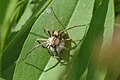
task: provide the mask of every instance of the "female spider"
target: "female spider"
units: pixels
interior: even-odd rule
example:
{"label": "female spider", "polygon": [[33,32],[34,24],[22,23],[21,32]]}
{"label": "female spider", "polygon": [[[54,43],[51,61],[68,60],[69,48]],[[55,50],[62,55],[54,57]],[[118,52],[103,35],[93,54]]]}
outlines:
{"label": "female spider", "polygon": [[[55,14],[52,8],[51,9],[54,15],[58,21],[64,29],[62,30],[63,29],[54,30],[53,25],[52,27],[52,31],[48,30],[49,29],[44,29],[44,31],[47,35],[48,34],[49,37],[46,39],[37,39],[37,41],[39,44],[37,45],[32,49],[28,52],[24,59],[26,59],[26,58],[28,55],[30,53],[35,49],[41,46],[44,48],[46,48],[49,52],[49,54],[57,59],[58,61],[55,65],[50,68],[46,70],[45,71],[45,72],[53,68],[60,63],[63,64],[64,64],[64,62],[68,62],[69,60],[69,56],[70,50],[75,48],[76,47],[76,43],[71,39],[69,37],[67,31],[68,30],[73,28],[82,26],[86,26],[86,23],[85,25],[81,25],[75,26],[65,29],[65,28],[59,20]],[[71,42],[75,44],[75,46],[73,47],[71,47]],[[63,63],[62,60],[64,60],[64,61]],[[43,41],[42,43],[40,42]],[[64,53],[66,54],[61,54]]]}

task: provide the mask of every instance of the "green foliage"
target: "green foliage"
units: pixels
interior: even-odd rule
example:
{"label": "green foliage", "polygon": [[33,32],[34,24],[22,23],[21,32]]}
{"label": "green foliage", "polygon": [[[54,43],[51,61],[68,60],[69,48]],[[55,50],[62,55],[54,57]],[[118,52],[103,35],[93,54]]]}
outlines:
{"label": "green foliage", "polygon": [[[4,10],[0,12],[0,46],[0,73],[1,79],[12,80],[67,80],[104,80],[106,76],[109,77],[106,75],[107,67],[108,65],[103,66],[102,59],[101,55],[103,55],[102,52],[106,47],[110,45],[112,38],[113,34],[114,20],[114,9],[113,0],[38,0],[30,1],[26,0],[18,1],[9,0],[5,1],[6,0],[1,0],[0,3],[0,10]],[[51,67],[55,64],[56,64],[57,60],[49,55],[47,50],[41,47],[38,48],[33,51],[27,56],[25,60],[24,59],[27,54],[34,46],[38,44],[36,40],[42,37],[34,35],[35,34],[44,36],[48,36],[43,32],[44,28],[51,30],[52,24],[53,23],[54,24],[54,28],[55,30],[59,29],[63,29],[63,28],[53,14],[50,7],[52,7],[57,17],[63,25],[67,28],[79,25],[81,25],[88,24],[85,26],[78,27],[68,30],[68,34],[71,39],[76,42],[78,46],[74,49],[70,51],[70,60],[68,64],[66,65],[61,65],[59,64],[50,70],[46,72],[42,71],[45,70]],[[67,55],[65,51],[61,54]],[[113,77],[117,77],[116,76],[112,76],[112,79],[117,79]],[[110,80],[108,79],[106,78],[106,80]],[[81,41],[79,40],[84,39]],[[74,46],[74,44],[71,45]],[[87,32],[86,30],[87,27]]]}

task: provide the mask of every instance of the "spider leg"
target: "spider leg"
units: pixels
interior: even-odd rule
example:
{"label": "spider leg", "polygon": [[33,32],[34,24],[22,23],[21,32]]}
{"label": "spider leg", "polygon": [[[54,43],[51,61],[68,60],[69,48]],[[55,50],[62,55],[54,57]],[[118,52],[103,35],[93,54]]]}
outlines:
{"label": "spider leg", "polygon": [[[69,50],[75,49],[77,46],[79,44],[85,39],[87,33],[88,27],[86,27],[85,32],[85,34],[82,39],[76,41],[80,41],[79,42],[78,44],[74,43],[76,42],[69,38],[64,40],[66,41],[70,41],[76,45],[74,46]],[[83,24],[83,26],[84,26],[84,25]]]}
{"label": "spider leg", "polygon": [[48,50],[48,53],[52,56],[54,56],[54,54]]}
{"label": "spider leg", "polygon": [[43,36],[32,32],[29,33],[35,36],[37,36],[41,38],[47,39],[48,37]]}
{"label": "spider leg", "polygon": [[30,50],[26,55],[23,60],[25,60],[30,53],[37,48],[38,48],[47,42],[43,42],[43,43],[37,45]]}
{"label": "spider leg", "polygon": [[46,70],[43,71],[46,72],[54,68],[60,63],[63,65],[65,65],[63,61],[62,63],[60,58],[56,60],[58,60],[58,62],[56,64]]}
{"label": "spider leg", "polygon": [[76,42],[69,38],[64,40],[65,41],[69,41],[73,43],[77,46],[77,44],[75,43]]}
{"label": "spider leg", "polygon": [[51,31],[45,28],[44,29],[44,33],[48,35],[50,38],[52,36],[50,32]]}
{"label": "spider leg", "polygon": [[50,7],[53,13],[53,14],[62,27],[65,29],[65,27],[58,18],[55,13],[52,7]]}
{"label": "spider leg", "polygon": [[35,66],[31,64],[27,63],[25,64],[32,66],[41,71],[46,72],[52,69],[57,66],[60,62],[58,61],[56,64],[46,70],[43,70],[38,67]]}
{"label": "spider leg", "polygon": [[89,23],[86,24],[73,26],[66,29],[63,31],[66,31],[76,27],[82,27],[87,25],[88,27],[89,25]]}
{"label": "spider leg", "polygon": [[43,72],[44,70],[32,64],[25,62],[25,64],[33,67],[36,69],[38,69],[38,70]]}
{"label": "spider leg", "polygon": [[[47,39],[37,39],[37,41],[40,45],[41,43],[41,41],[46,42]],[[43,48],[47,48],[46,47],[42,45]]]}
{"label": "spider leg", "polygon": [[46,39],[37,39],[37,42],[43,41],[46,42],[48,40]]}
{"label": "spider leg", "polygon": [[59,60],[56,64],[46,70],[43,71],[46,72],[52,69],[57,66],[60,62]]}
{"label": "spider leg", "polygon": [[[65,62],[60,62],[60,65],[63,66],[63,65],[67,65],[68,64],[64,61]],[[68,60],[67,62],[69,62]]]}
{"label": "spider leg", "polygon": [[63,41],[70,41],[71,44],[71,42],[75,45],[69,49],[65,47],[63,48],[66,50],[70,50],[68,51],[75,49],[77,47],[77,43],[76,45],[75,41],[71,40],[73,39],[68,38]]}
{"label": "spider leg", "polygon": [[83,37],[81,40],[80,39],[78,44],[80,44],[85,38],[87,34],[88,28],[89,27],[86,27],[84,36]]}
{"label": "spider leg", "polygon": [[52,32],[51,30],[52,34],[51,32],[52,36],[54,33],[54,27],[53,16],[51,16],[51,20],[52,26]]}

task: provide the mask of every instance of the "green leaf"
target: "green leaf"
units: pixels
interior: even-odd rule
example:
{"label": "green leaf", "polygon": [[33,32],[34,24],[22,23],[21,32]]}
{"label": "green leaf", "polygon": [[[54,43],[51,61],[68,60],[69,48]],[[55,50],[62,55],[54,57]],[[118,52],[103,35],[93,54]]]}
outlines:
{"label": "green leaf", "polygon": [[[100,7],[99,5],[98,12],[96,9],[96,13],[99,12],[99,14],[104,15],[106,15],[104,22],[105,22],[103,26],[104,26],[104,30],[103,39],[102,47],[100,48],[101,50],[100,52],[94,53],[93,54],[91,57],[91,58],[88,69],[88,75],[87,79],[90,80],[88,79],[99,80],[103,80],[106,74],[107,66],[108,65],[104,63],[102,59],[104,58],[101,58],[105,56],[104,52],[103,54],[102,51],[106,49],[106,47],[110,46],[112,40],[114,27],[114,12],[113,1],[111,0],[109,0],[109,2],[106,0],[107,1],[103,1],[101,5]],[[106,8],[107,10],[107,11],[105,10]],[[102,13],[105,12],[107,13]],[[97,17],[96,19],[98,19]],[[96,46],[98,46],[97,44]]]}
{"label": "green leaf", "polygon": [[[94,66],[97,61],[98,54],[99,56],[100,54],[102,46],[103,48],[102,44],[106,44],[104,42],[108,41],[107,43],[111,40],[113,29],[113,17],[111,18],[112,20],[112,26],[109,27],[111,27],[109,31],[107,31],[108,27],[105,32],[104,27],[105,26],[109,26],[105,24],[105,20],[108,18],[106,16],[108,12],[108,6],[109,0],[102,0],[102,1],[99,6],[100,7],[96,6],[98,7],[93,9],[95,9],[93,13],[93,16],[91,21],[90,26],[87,33],[86,37],[81,46],[81,48],[80,46],[76,52],[76,54],[77,54],[75,59],[68,69],[64,75],[66,76],[66,79],[64,80],[79,80],[87,68],[88,68],[87,73],[88,73],[87,78],[89,80],[94,80],[93,77],[95,73],[95,71],[94,73],[95,68]],[[104,34],[106,38],[104,39],[103,40],[103,36]],[[107,34],[110,34],[109,37],[106,37]],[[92,67],[90,67],[91,64]],[[100,76],[95,76],[98,77]],[[98,79],[100,78],[95,78]],[[94,60],[95,59],[97,60]],[[89,64],[89,67],[88,65]],[[96,73],[97,75],[97,72]]]}
{"label": "green leaf", "polygon": [[[50,56],[47,51],[47,50],[41,47],[35,50],[29,54],[25,60],[24,62],[23,60],[25,56],[26,56],[27,52],[31,50],[37,43],[36,39],[39,38],[32,34],[29,34],[29,35],[22,49],[22,51],[21,53],[15,69],[14,78],[14,80],[18,79],[27,80],[27,79],[32,80],[39,80],[37,79],[44,80],[58,80],[64,72],[66,67],[67,66],[61,66],[59,65],[52,69],[47,72],[43,72],[44,68],[47,69],[54,65],[55,64],[57,60],[56,59],[52,57],[50,59]],[[75,26],[78,25],[86,24],[90,23],[90,20],[92,16],[93,7],[94,3],[94,0],[90,1],[86,0],[83,1],[79,0],[69,0],[71,1],[63,0],[54,0],[51,4],[51,5],[55,13],[59,19],[62,24],[68,28],[69,27]],[[43,35],[45,36],[45,34],[43,30],[45,28],[47,28],[51,30],[52,23],[51,21],[55,22],[54,23],[54,27],[56,31],[56,29],[60,29],[62,28],[60,24],[55,18],[53,15],[53,21],[51,18],[51,13],[50,8],[47,8],[43,13],[38,19],[33,26],[32,30],[30,31],[33,33]],[[73,41],[75,40],[79,40],[83,37],[85,32],[86,26],[85,27],[81,27],[72,29],[68,31],[69,37],[73,39]],[[75,54],[73,51],[71,54]],[[52,74],[54,75],[51,75]]]}
{"label": "green leaf", "polygon": [[1,61],[2,51],[5,45],[5,42],[10,30],[10,18],[12,14],[14,11],[16,5],[15,5],[17,2],[17,0],[12,1],[14,0],[10,0],[4,1],[6,0],[0,0],[0,11],[1,9],[0,16],[0,77],[1,75]]}
{"label": "green leaf", "polygon": [[0,2],[0,10],[2,10],[0,13],[0,18],[1,16],[0,21],[0,51],[2,51],[3,47],[4,49],[6,39],[9,33],[10,29],[10,20],[12,13],[13,13],[16,6],[15,4],[17,3],[17,0],[12,1],[14,0],[10,0],[6,1],[2,0]]}
{"label": "green leaf", "polygon": [[[1,59],[2,59],[1,65],[2,67],[2,74],[3,74],[2,77],[6,78],[8,74],[3,75],[5,74],[4,73],[7,73],[6,70],[8,71],[7,68],[12,69],[10,70],[15,70],[13,68],[15,67],[9,68],[10,67],[14,64],[15,64],[15,63],[18,58],[22,47],[24,42],[26,39],[30,31],[32,26],[38,17],[50,3],[52,0],[44,1],[46,0],[42,1],[42,5],[39,5],[36,11],[29,19],[23,26],[21,30],[16,34],[14,38],[12,38],[12,39],[9,43],[5,48],[3,51]],[[11,71],[11,73],[12,75],[14,71]],[[26,14],[28,14],[27,12]]]}

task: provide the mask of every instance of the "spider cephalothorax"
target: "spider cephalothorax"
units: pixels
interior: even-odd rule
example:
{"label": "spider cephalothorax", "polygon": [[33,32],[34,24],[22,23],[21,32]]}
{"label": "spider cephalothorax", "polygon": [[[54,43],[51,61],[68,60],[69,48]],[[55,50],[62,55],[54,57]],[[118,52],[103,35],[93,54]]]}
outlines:
{"label": "spider cephalothorax", "polygon": [[63,30],[55,30],[57,31],[53,31],[52,34],[53,36],[59,38],[61,40],[64,36],[65,34]]}
{"label": "spider cephalothorax", "polygon": [[53,53],[52,55],[55,56],[59,56],[60,53],[63,48],[64,50],[65,43],[64,39],[62,35],[64,34],[59,31],[61,30],[56,30],[58,31],[54,31],[52,35],[50,35],[52,36],[47,39],[45,47],[49,49],[49,51]]}

